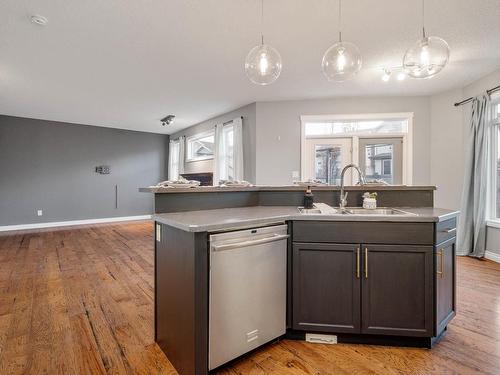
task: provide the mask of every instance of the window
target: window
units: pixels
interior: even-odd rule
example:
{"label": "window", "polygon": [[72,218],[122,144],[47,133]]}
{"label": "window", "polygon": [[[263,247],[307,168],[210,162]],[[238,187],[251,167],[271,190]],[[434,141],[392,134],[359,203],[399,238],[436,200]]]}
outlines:
{"label": "window", "polygon": [[398,120],[386,120],[372,121],[368,120],[366,121],[358,121],[312,122],[306,123],[305,136],[339,135],[375,134],[392,133],[407,133],[408,124],[404,121]]}
{"label": "window", "polygon": [[207,132],[195,135],[187,138],[187,161],[190,162],[204,160],[213,159],[214,155],[214,130]]}
{"label": "window", "polygon": [[340,182],[341,162],[341,148],[336,145],[315,145],[315,178],[324,183],[335,184]]}
{"label": "window", "polygon": [[[411,184],[411,135],[412,113],[407,113],[395,114],[308,116],[302,116],[301,180],[315,179],[328,184],[340,184],[340,177],[343,167],[348,164],[353,163],[359,166],[365,175],[367,181],[378,181],[390,184]],[[346,174],[346,184],[357,183],[357,174],[350,171]]]}
{"label": "window", "polygon": [[394,184],[394,177],[392,174],[392,164],[394,156],[394,148],[392,143],[372,143],[367,145],[364,147],[365,153],[365,158],[364,163],[360,163],[365,166],[364,170],[365,176],[368,181],[377,180],[382,180],[390,184]]}

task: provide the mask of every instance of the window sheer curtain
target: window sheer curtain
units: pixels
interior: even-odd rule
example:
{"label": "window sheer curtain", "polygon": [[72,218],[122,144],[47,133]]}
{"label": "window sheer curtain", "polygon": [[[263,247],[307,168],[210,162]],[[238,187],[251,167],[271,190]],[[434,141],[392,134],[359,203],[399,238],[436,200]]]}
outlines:
{"label": "window sheer curtain", "polygon": [[233,178],[235,180],[242,181],[244,178],[244,167],[243,144],[243,133],[242,120],[239,116],[239,118],[233,120],[233,163],[234,167]]}
{"label": "window sheer curtain", "polygon": [[484,257],[486,244],[486,218],[488,212],[487,208],[489,204],[488,193],[490,174],[490,165],[489,158],[491,154],[491,108],[489,96],[485,95],[473,99],[472,106],[472,111],[466,151],[465,172],[462,196],[461,211],[458,227],[457,240],[457,255],[468,255],[476,257]]}
{"label": "window sheer curtain", "polygon": [[168,180],[173,181],[178,180],[180,176],[184,171],[185,137],[180,137],[176,140],[171,140],[169,143],[169,149],[168,172]]}
{"label": "window sheer curtain", "polygon": [[184,173],[185,158],[185,143],[186,138],[185,136],[181,136],[180,138],[179,136],[179,147],[178,151],[179,155],[178,158],[179,162],[178,167],[178,175],[179,173],[178,179],[180,175]]}
{"label": "window sheer curtain", "polygon": [[[219,185],[221,181],[226,180],[243,180],[244,173],[243,150],[243,137],[242,120],[239,116],[230,123],[226,125],[222,124],[217,124],[215,128],[214,164],[213,183],[214,186]],[[231,127],[233,132],[225,132],[225,127]],[[232,134],[232,139],[228,139],[228,134]]]}
{"label": "window sheer curtain", "polygon": [[215,126],[214,147],[214,155],[213,178],[213,185],[217,187],[220,183],[220,181],[224,179],[224,171],[223,169],[225,161],[225,151],[223,139],[223,124],[218,124]]}

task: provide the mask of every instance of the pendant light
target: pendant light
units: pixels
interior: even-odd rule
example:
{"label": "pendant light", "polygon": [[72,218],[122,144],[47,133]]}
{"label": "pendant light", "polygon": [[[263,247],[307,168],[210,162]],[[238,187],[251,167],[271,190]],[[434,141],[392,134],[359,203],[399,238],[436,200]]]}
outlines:
{"label": "pendant light", "polygon": [[325,53],[322,60],[322,69],[324,74],[329,81],[335,81],[339,82],[351,79],[360,71],[362,64],[362,59],[361,54],[357,46],[352,43],[342,41],[341,20],[342,22],[342,0],[339,0],[339,12],[338,16],[339,30],[339,38],[338,42],[331,46]]}
{"label": "pendant light", "polygon": [[282,69],[282,62],[281,57],[277,50],[270,46],[264,43],[263,29],[264,17],[264,0],[261,0],[261,44],[256,46],[250,50],[245,60],[245,73],[252,83],[260,85],[267,85],[276,81],[280,74]]}
{"label": "pendant light", "polygon": [[432,77],[441,71],[445,66],[449,60],[450,48],[446,41],[441,38],[433,36],[427,36],[425,29],[425,0],[422,0],[422,39],[418,40],[415,44],[408,49],[405,54],[403,60],[403,68],[409,77],[421,79]]}

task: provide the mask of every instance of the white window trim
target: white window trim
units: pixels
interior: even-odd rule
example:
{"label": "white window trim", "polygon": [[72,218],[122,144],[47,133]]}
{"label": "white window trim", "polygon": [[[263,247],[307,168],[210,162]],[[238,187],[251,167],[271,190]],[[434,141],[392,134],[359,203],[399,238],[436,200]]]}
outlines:
{"label": "white window trim", "polygon": [[[403,134],[399,133],[385,133],[377,135],[372,133],[358,134],[350,136],[342,135],[328,135],[323,138],[352,138],[352,162],[359,166],[359,138],[380,138],[403,137],[403,166],[402,185],[411,185],[413,180],[413,122],[414,112],[401,112],[397,113],[374,113],[352,114],[311,115],[304,115],[300,116],[301,124],[301,179],[304,179],[306,167],[305,162],[306,158],[305,155],[306,151],[305,146],[306,137],[305,132],[305,124],[309,122],[326,122],[348,120],[391,120],[393,119],[406,120],[408,125],[408,132]],[[322,136],[316,137],[313,138],[322,138]]]}
{"label": "white window trim", "polygon": [[203,132],[197,133],[188,137],[186,137],[186,162],[195,162],[209,160],[214,160],[214,155],[202,157],[191,158],[189,147],[190,143],[193,139],[197,139],[212,135],[215,137],[215,129],[211,129]]}
{"label": "white window trim", "polygon": [[[491,130],[491,143],[490,166],[490,177],[488,197],[489,197],[488,208],[486,213],[487,217],[486,223],[488,227],[500,228],[500,218],[496,218],[497,196],[497,154],[499,145],[498,142],[497,132],[500,128],[500,116],[492,120],[490,132]],[[500,93],[496,93],[491,96],[490,106],[491,115],[494,111],[496,105],[500,105]]]}

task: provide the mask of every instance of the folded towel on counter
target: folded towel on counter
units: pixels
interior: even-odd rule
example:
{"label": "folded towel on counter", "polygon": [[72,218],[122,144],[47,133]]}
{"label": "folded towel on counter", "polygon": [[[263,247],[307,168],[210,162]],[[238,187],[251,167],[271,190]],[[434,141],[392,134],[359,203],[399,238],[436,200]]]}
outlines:
{"label": "folded towel on counter", "polygon": [[196,187],[200,186],[200,181],[194,180],[189,180],[182,178],[178,179],[180,180],[170,180],[159,182],[157,185],[151,186],[155,188],[161,187],[178,188],[194,187]]}
{"label": "folded towel on counter", "polygon": [[306,181],[296,181],[295,180],[294,185],[303,186],[327,186],[328,184],[316,179],[310,179]]}
{"label": "folded towel on counter", "polygon": [[374,179],[376,180],[371,180],[366,182],[365,185],[379,186],[388,185],[389,185],[386,181],[379,179]]}
{"label": "folded towel on counter", "polygon": [[246,187],[251,186],[253,185],[249,182],[244,180],[230,180],[232,181],[226,180],[222,180],[219,186],[224,187]]}

